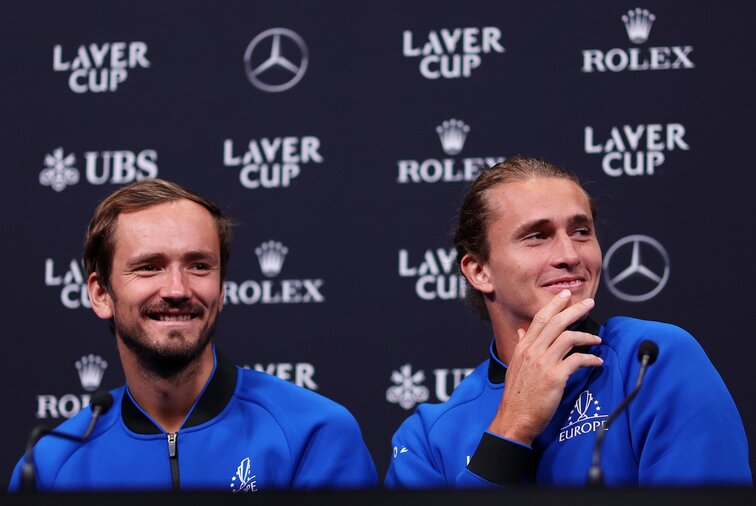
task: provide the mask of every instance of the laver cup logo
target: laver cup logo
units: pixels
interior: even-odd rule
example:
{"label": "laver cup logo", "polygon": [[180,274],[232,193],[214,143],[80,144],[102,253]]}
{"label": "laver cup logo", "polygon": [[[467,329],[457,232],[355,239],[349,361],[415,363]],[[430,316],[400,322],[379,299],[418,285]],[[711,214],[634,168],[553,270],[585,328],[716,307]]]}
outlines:
{"label": "laver cup logo", "polygon": [[[692,69],[696,66],[690,57],[694,47],[689,45],[668,46],[619,48],[613,48],[608,50],[590,49],[582,51],[582,73],[600,72],[644,71]],[[656,16],[646,9],[636,8],[628,11],[619,17],[630,43],[638,45],[645,43],[649,38]]]}
{"label": "laver cup logo", "polygon": [[280,362],[278,363],[256,363],[253,365],[245,364],[243,368],[248,369],[252,369],[278,377],[280,379],[294,383],[298,386],[313,390],[317,390],[318,386],[314,379],[315,373],[315,368],[313,364],[306,362]]}
{"label": "laver cup logo", "polygon": [[402,35],[402,50],[404,58],[419,58],[419,73],[428,80],[444,79],[469,78],[476,69],[480,68],[483,63],[483,56],[493,53],[504,53],[505,49],[501,42],[501,33],[500,28],[489,26],[480,28],[474,27],[432,30],[426,34],[417,34],[405,29]]}
{"label": "laver cup logo", "polygon": [[463,276],[457,272],[456,263],[456,249],[437,248],[433,250],[429,249],[422,253],[412,253],[406,249],[399,250],[398,259],[398,273],[401,278],[415,278],[415,292],[420,299],[428,301],[437,300],[448,300],[465,298],[466,282]]}
{"label": "laver cup logo", "polygon": [[69,309],[91,308],[91,304],[89,298],[82,265],[79,260],[72,259],[66,264],[56,266],[54,259],[48,257],[45,261],[45,268],[44,275],[45,285],[51,287],[60,287],[60,301],[63,306]]}
{"label": "laver cup logo", "polygon": [[666,162],[666,154],[676,150],[687,151],[691,149],[685,138],[686,127],[678,122],[668,124],[648,124],[613,126],[608,129],[588,126],[584,130],[584,150],[587,155],[601,155],[601,166],[604,173],[610,177],[631,176],[651,176]]}
{"label": "laver cup logo", "polygon": [[58,44],[53,47],[53,71],[69,73],[68,86],[73,92],[81,94],[86,93],[116,92],[129,76],[130,71],[140,68],[149,68],[151,64],[147,57],[148,45],[143,42],[109,42],[100,44],[94,43],[81,45],[73,51]]}
{"label": "laver cup logo", "polygon": [[304,166],[323,163],[323,158],[320,152],[321,143],[319,138],[315,136],[286,136],[270,138],[266,137],[250,140],[244,145],[235,144],[232,139],[225,139],[223,145],[223,166],[228,167],[240,167],[239,180],[242,186],[248,189],[261,189],[288,188],[301,173]]}

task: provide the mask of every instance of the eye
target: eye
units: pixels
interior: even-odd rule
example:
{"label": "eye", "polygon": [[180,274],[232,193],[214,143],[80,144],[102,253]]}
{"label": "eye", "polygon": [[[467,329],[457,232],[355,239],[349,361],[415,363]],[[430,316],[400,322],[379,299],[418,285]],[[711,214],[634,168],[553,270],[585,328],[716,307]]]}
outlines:
{"label": "eye", "polygon": [[543,232],[533,232],[523,237],[523,241],[527,243],[538,243],[543,241],[547,239],[547,235]]}
{"label": "eye", "polygon": [[205,275],[212,272],[217,268],[213,262],[196,262],[188,265],[188,270],[193,273],[197,275]]}
{"label": "eye", "polygon": [[132,270],[133,274],[140,276],[151,276],[155,274],[160,270],[160,266],[153,264],[141,264],[143,265],[138,265]]}
{"label": "eye", "polygon": [[573,233],[579,236],[588,237],[593,236],[593,232],[591,228],[587,227],[583,227],[576,229]]}

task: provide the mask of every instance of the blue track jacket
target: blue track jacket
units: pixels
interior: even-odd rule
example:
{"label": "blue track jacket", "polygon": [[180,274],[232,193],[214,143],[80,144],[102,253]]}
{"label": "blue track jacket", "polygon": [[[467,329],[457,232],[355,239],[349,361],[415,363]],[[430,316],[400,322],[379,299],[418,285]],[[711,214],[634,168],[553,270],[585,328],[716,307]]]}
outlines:
{"label": "blue track jacket", "polygon": [[[34,451],[38,489],[47,491],[116,490],[219,490],[252,492],[257,490],[371,487],[377,485],[377,473],[355,420],[345,408],[317,394],[258,371],[239,369],[217,354],[215,370],[181,428],[175,435],[167,434],[137,405],[125,386],[113,391],[114,405],[98,422],[90,440],[82,444],[47,436],[38,443]],[[91,410],[87,408],[57,429],[73,434],[83,434],[91,416]],[[12,475],[10,490],[19,490],[21,461]]]}
{"label": "blue track jacket", "polygon": [[506,368],[499,360],[492,344],[491,357],[461,383],[446,403],[421,405],[401,426],[393,437],[393,459],[386,477],[386,486],[411,488],[484,487],[531,483],[553,486],[585,486],[597,431],[603,430],[603,421],[635,386],[640,366],[637,356],[638,345],[645,339],[655,340],[660,350],[657,361],[649,367],[641,390],[627,410],[614,421],[605,436],[602,463],[606,485],[614,486],[752,485],[747,441],[739,413],[721,378],[698,343],[685,331],[672,325],[616,316],[600,327],[590,319],[581,324],[580,330],[599,335],[604,342],[587,350],[603,359],[603,367],[580,369],[569,378],[562,400],[551,422],[530,448],[486,432],[497,411],[502,397]]}

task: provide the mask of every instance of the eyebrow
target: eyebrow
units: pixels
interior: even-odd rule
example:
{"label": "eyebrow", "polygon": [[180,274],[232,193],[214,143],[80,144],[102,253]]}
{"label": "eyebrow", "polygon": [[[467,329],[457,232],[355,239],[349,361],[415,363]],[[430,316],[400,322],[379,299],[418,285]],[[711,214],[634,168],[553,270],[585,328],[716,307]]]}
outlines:
{"label": "eyebrow", "polygon": [[184,259],[190,261],[202,260],[217,261],[217,256],[213,252],[204,250],[195,250],[189,252],[184,255]]}
{"label": "eyebrow", "polygon": [[[200,250],[192,250],[183,255],[183,260],[191,262],[200,260],[205,261],[217,262],[218,260],[216,255],[210,251]],[[165,255],[161,253],[147,253],[136,256],[127,262],[127,266],[134,266],[139,264],[152,262],[164,259]]]}
{"label": "eyebrow", "polygon": [[[553,220],[546,218],[542,218],[528,222],[527,222],[518,227],[515,232],[515,236],[519,237],[528,233],[533,230],[537,230],[548,224],[552,223]],[[590,217],[584,214],[578,214],[568,218],[568,226],[585,225],[590,225],[594,221]]]}

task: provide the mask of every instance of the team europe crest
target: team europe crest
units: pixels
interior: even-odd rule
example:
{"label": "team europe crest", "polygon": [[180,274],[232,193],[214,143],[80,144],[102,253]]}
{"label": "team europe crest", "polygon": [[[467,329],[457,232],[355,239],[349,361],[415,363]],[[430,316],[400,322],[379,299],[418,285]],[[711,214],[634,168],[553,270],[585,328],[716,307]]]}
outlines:
{"label": "team europe crest", "polygon": [[242,460],[237,468],[235,475],[232,476],[230,486],[233,493],[241,492],[257,492],[258,490],[256,475],[251,472],[251,459],[247,457]]}
{"label": "team europe crest", "polygon": [[584,390],[578,397],[568,417],[566,425],[560,429],[559,441],[563,442],[582,435],[594,432],[604,425],[605,419],[609,416],[602,413],[602,408],[599,401],[589,390]]}

